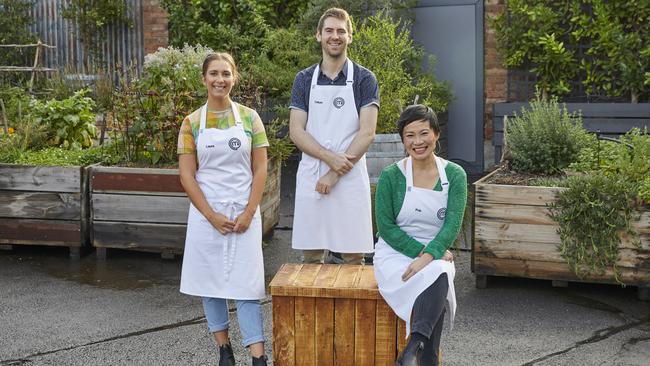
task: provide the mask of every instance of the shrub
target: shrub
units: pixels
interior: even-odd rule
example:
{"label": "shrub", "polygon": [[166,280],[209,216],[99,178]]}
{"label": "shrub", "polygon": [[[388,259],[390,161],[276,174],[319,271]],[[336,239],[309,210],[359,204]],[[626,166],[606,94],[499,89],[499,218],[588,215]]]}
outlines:
{"label": "shrub", "polygon": [[47,126],[48,130],[48,135],[50,144],[69,149],[77,149],[91,147],[96,134],[95,121],[95,115],[92,110],[95,106],[94,101],[90,98],[85,96],[88,90],[82,90],[74,93],[72,97],[62,100],[57,100],[53,99],[45,102],[34,100],[31,107],[36,124],[43,124]]}
{"label": "shrub", "polygon": [[[397,131],[396,122],[403,107],[413,103],[415,97],[419,95],[419,102],[431,106],[437,113],[446,112],[451,99],[451,92],[449,86],[436,80],[432,69],[435,61],[432,57],[428,60],[429,70],[421,68],[424,55],[423,49],[415,44],[411,38],[408,25],[403,26],[383,14],[378,14],[367,19],[356,33],[354,40],[350,47],[350,58],[374,72],[378,80],[380,89],[381,107],[377,125],[377,133],[393,133]],[[415,69],[411,69],[408,65],[417,65]]]}
{"label": "shrub", "polygon": [[529,109],[522,109],[522,113],[509,120],[506,127],[507,131],[506,140],[511,168],[519,172],[528,173],[558,174],[571,163],[577,160],[579,152],[589,142],[589,135],[582,125],[582,118],[578,115],[569,113],[564,105],[561,109],[555,97],[549,101],[544,101],[539,99],[531,101]]}
{"label": "shrub", "polygon": [[506,6],[506,11],[492,20],[492,25],[496,31],[497,46],[504,59],[504,65],[511,67],[521,67],[528,68],[538,76],[538,86],[544,100],[550,94],[558,95],[570,92],[569,82],[575,75],[578,64],[572,48],[565,47],[566,43],[575,44],[575,40],[571,37],[569,22],[571,16],[569,3],[564,0],[509,0]]}
{"label": "shrub", "polygon": [[52,166],[84,166],[99,163],[103,163],[109,165],[115,161],[115,156],[111,148],[107,146],[102,146],[79,150],[72,150],[56,147],[51,147],[40,150],[28,150],[22,153],[18,158],[10,163],[29,165]]}

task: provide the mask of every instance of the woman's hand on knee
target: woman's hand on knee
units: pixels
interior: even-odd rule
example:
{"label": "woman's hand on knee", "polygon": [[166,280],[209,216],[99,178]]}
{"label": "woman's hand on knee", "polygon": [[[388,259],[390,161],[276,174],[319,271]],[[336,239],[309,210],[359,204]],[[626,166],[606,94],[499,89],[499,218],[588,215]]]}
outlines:
{"label": "woman's hand on knee", "polygon": [[405,282],[427,265],[433,261],[433,256],[428,253],[424,253],[417,258],[408,266],[406,270],[402,276],[402,280]]}

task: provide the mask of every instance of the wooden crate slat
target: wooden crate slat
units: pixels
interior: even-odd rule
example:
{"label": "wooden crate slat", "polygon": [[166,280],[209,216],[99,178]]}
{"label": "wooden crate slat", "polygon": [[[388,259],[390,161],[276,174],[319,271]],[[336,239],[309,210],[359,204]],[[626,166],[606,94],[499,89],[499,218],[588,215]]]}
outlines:
{"label": "wooden crate slat", "polygon": [[[541,225],[512,223],[505,221],[486,221],[482,219],[476,219],[475,224],[475,240],[496,241],[531,242],[557,245],[560,241],[560,237],[557,231],[559,225]],[[620,248],[636,249],[632,239],[622,234]],[[640,240],[641,244],[640,249],[646,249],[650,248],[649,236],[645,234],[640,234]]]}
{"label": "wooden crate slat", "polygon": [[355,284],[360,273],[360,267],[351,265],[343,265],[340,270],[335,281],[334,286],[338,288],[352,288]]}
{"label": "wooden crate slat", "polygon": [[[482,257],[521,260],[534,260],[548,262],[555,262],[567,264],[561,256],[555,244],[531,242],[505,241],[507,240],[495,241],[477,240],[474,248],[475,254]],[[617,263],[618,266],[632,268],[641,267],[645,266],[650,268],[650,248],[621,248],[619,261]]]}
{"label": "wooden crate slat", "polygon": [[168,224],[133,223],[111,222],[100,222],[93,222],[93,246],[99,247],[125,249],[165,251],[171,251],[177,253],[182,253],[184,246],[186,230],[186,225]]}
{"label": "wooden crate slat", "polygon": [[358,281],[356,286],[357,288],[372,289],[377,289],[377,283],[374,274],[374,266],[363,266],[360,271],[360,275],[358,277]]}
{"label": "wooden crate slat", "polygon": [[332,351],[334,348],[334,299],[328,298],[315,298],[315,322],[316,362],[315,364],[319,366],[334,366],[334,355]]}
{"label": "wooden crate slat", "polygon": [[291,366],[296,365],[295,353],[296,349],[295,342],[295,297],[274,296],[272,301],[273,313],[273,332],[274,336],[273,343],[273,349],[274,365],[279,366]]}
{"label": "wooden crate slat", "polygon": [[491,203],[498,203],[518,205],[546,206],[547,203],[555,201],[556,194],[563,188],[549,187],[519,186],[488,184],[475,184],[475,193],[476,201],[482,204]]}
{"label": "wooden crate slat", "polygon": [[354,330],[355,306],[355,300],[347,298],[335,298],[335,321],[334,350],[335,364],[340,365],[353,365],[355,355],[354,351],[355,328]]}
{"label": "wooden crate slat", "polygon": [[318,264],[313,266],[303,266],[300,271],[296,279],[293,284],[294,286],[301,287],[305,287],[307,286],[312,287],[315,279],[322,265]]}
{"label": "wooden crate slat", "polygon": [[476,203],[475,210],[475,217],[484,221],[490,220],[501,221],[507,221],[517,223],[544,225],[557,225],[557,223],[548,216],[549,211],[547,207],[543,206],[533,206],[509,204],[497,204],[484,202]]}
{"label": "wooden crate slat", "polygon": [[314,365],[316,360],[315,333],[315,320],[313,315],[315,311],[315,299],[312,297],[295,297],[295,344],[297,352],[295,357],[296,361],[296,365]]}
{"label": "wooden crate slat", "polygon": [[[613,283],[614,273],[612,269],[606,269],[604,275],[594,275],[584,279],[580,279],[571,271],[566,263],[547,262],[541,261],[504,259],[475,256],[475,273],[484,275],[507,276],[535,278],[568,281]],[[641,268],[629,269],[622,266],[620,279],[627,285],[647,285],[650,281],[650,268]]]}
{"label": "wooden crate slat", "polygon": [[406,340],[407,342],[406,333],[406,323],[400,319],[399,319],[397,323],[397,335],[398,355],[406,346]]}
{"label": "wooden crate slat", "polygon": [[0,189],[5,190],[30,191],[51,192],[60,192],[71,193],[80,192],[81,184],[81,168],[77,166],[68,167],[50,166],[30,166],[7,164],[0,164]]}
{"label": "wooden crate slat", "polygon": [[79,220],[81,215],[81,193],[75,193],[35,192],[23,191],[0,191],[0,217],[13,218],[47,219],[64,220]]}
{"label": "wooden crate slat", "polygon": [[138,222],[143,223],[162,223],[187,224],[188,213],[190,204],[188,197],[177,197],[142,195],[101,194],[93,193],[92,198],[92,220],[103,221]]}
{"label": "wooden crate slat", "polygon": [[396,326],[397,322],[397,317],[392,310],[384,300],[376,300],[376,318],[375,322],[376,326],[375,345],[375,366],[393,366],[397,356],[396,351],[396,344],[397,330]]}
{"label": "wooden crate slat", "polygon": [[355,326],[355,365],[362,366],[373,366],[375,363],[374,357],[375,353],[375,336],[376,304],[376,300],[366,300],[358,299],[355,303],[355,318],[354,322]]}
{"label": "wooden crate slat", "polygon": [[329,288],[333,286],[336,279],[339,271],[341,267],[339,265],[329,264],[323,264],[313,284],[314,286],[319,287]]}
{"label": "wooden crate slat", "polygon": [[270,283],[270,290],[272,295],[278,295],[282,296],[280,293],[274,292],[279,288],[291,286],[295,280],[303,265],[296,263],[284,263],[280,268]]}
{"label": "wooden crate slat", "polygon": [[0,221],[0,244],[25,244],[42,245],[73,246],[78,247],[82,245],[81,225],[80,221],[21,219],[17,219],[5,218]]}
{"label": "wooden crate slat", "polygon": [[157,169],[158,172],[152,174],[151,168],[142,169],[134,168],[94,168],[91,170],[90,185],[92,191],[115,192],[173,192],[184,193],[184,190],[180,183],[177,169]]}

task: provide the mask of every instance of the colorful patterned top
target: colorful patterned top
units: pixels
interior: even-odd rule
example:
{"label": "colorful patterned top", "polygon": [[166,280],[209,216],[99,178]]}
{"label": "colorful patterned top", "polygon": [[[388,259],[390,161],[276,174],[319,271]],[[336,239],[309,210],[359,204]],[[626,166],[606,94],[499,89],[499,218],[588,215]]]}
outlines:
{"label": "colorful patterned top", "polygon": [[[256,111],[237,103],[244,130],[251,142],[252,149],[256,148],[269,146],[269,144],[262,121]],[[200,113],[201,107],[186,117],[183,121],[179,132],[177,154],[196,154],[196,141],[198,137],[200,122]],[[206,128],[215,128],[224,129],[232,127],[236,124],[231,108],[225,110],[217,111],[208,109],[206,120]]]}

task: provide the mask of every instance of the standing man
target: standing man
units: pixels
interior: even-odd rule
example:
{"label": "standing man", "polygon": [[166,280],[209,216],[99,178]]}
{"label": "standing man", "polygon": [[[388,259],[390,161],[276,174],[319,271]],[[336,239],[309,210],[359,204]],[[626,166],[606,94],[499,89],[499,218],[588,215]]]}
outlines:
{"label": "standing man", "polygon": [[375,76],[371,71],[347,59],[347,47],[352,41],[352,24],[348,14],[344,9],[330,8],[322,15],[317,26],[316,38],[322,49],[322,59],[320,63],[303,70],[297,74],[293,84],[290,117],[290,137],[303,153],[297,172],[292,248],[303,250],[303,263],[323,263],[326,250],[340,253],[345,263],[362,264],[364,253],[373,251],[373,243],[369,179],[364,155],[374,138],[379,106],[378,84]]}

